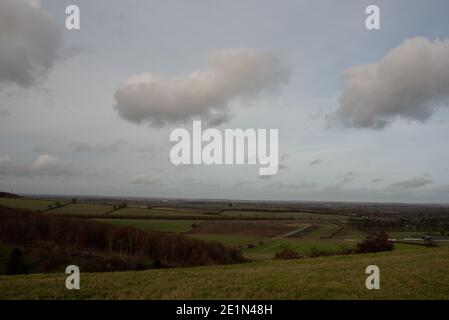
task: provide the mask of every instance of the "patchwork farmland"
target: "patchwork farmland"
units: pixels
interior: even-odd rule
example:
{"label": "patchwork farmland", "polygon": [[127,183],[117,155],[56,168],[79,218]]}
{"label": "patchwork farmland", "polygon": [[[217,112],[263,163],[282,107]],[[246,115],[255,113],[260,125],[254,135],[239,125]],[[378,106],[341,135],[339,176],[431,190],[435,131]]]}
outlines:
{"label": "patchwork farmland", "polygon": [[[73,247],[68,243],[53,244],[42,241],[33,246],[0,242],[0,274],[4,274],[6,262],[13,249],[18,247],[25,255],[25,262],[32,268],[31,273],[41,273],[28,276],[0,276],[0,285],[4,298],[47,297],[50,292],[56,292],[59,297],[65,297],[65,293],[54,288],[67,262],[74,260],[89,272],[128,271],[116,274],[120,282],[132,281],[136,287],[147,275],[157,278],[150,286],[156,286],[155,291],[135,287],[130,297],[141,298],[264,298],[271,297],[270,283],[259,280],[279,273],[279,283],[288,282],[288,273],[295,274],[294,280],[306,285],[305,281],[311,277],[321,277],[320,273],[329,269],[328,264],[355,270],[371,258],[355,254],[358,243],[364,240],[371,231],[390,227],[389,236],[394,239],[394,252],[373,257],[388,264],[394,272],[403,272],[393,264],[405,267],[408,260],[420,262],[421,257],[427,256],[435,261],[437,269],[447,256],[448,242],[428,221],[432,216],[443,224],[446,220],[445,209],[428,207],[424,221],[407,207],[402,209],[405,213],[397,218],[386,215],[383,207],[377,208],[335,204],[331,205],[278,203],[250,203],[159,201],[108,199],[30,198],[18,197],[14,198],[0,198],[0,208],[13,208],[31,210],[38,216],[50,219],[64,219],[65,226],[71,221],[83,222],[77,227],[80,231],[92,229],[93,237],[77,235],[73,232],[61,235],[63,239],[71,235],[76,240],[97,238],[103,230],[112,236],[105,236],[106,242],[116,238],[115,253],[102,250]],[[257,282],[258,290],[235,290],[231,288],[215,291],[206,286],[202,286],[198,272],[204,276],[222,280],[230,283],[247,272],[253,268],[258,270]],[[138,242],[128,247],[127,235],[150,236],[151,252],[158,257],[166,257],[166,253],[180,246],[191,252],[183,254],[174,254],[171,261],[158,260],[153,256],[145,258],[133,257],[124,253],[132,249]],[[124,297],[121,291],[111,283],[101,289],[93,283],[81,298]],[[311,290],[277,292],[280,298],[299,298],[328,297],[325,291],[315,293]],[[359,283],[350,284],[346,284],[338,284],[338,293],[329,297],[351,297],[355,294],[369,298],[364,290],[352,291]],[[167,277],[185,289],[179,296],[164,285]],[[422,239],[432,234],[440,248],[425,248]],[[293,252],[298,262],[279,261],[279,255],[285,252]],[[191,255],[207,249],[209,257],[202,262],[192,259]],[[385,298],[394,297],[396,293],[393,288],[374,298]],[[47,283],[47,287],[39,289],[28,289],[28,283]],[[190,284],[186,284],[179,277],[173,278],[171,272],[183,273]],[[434,297],[448,297],[447,292],[443,290],[428,295]],[[296,272],[296,268],[307,270],[311,273],[307,277]],[[234,266],[197,267],[219,263]],[[186,269],[170,271],[175,266],[192,266]],[[149,270],[142,273],[137,270],[168,268],[168,270]],[[91,275],[96,279],[103,279],[100,273]],[[200,289],[194,292],[189,289],[191,284]],[[404,228],[400,224],[404,219],[409,219]],[[340,275],[351,279],[351,273]],[[403,275],[404,281],[412,281]],[[225,272],[222,277],[218,276],[221,271]],[[150,232],[147,235],[135,232]],[[213,261],[218,256],[221,262]],[[409,230],[414,223],[415,229]]]}
{"label": "patchwork farmland", "polygon": [[[87,219],[111,225],[129,227],[160,233],[181,235],[210,242],[217,242],[229,247],[239,249],[249,260],[268,260],[273,258],[275,254],[287,246],[302,255],[314,250],[329,252],[337,252],[347,248],[355,248],[356,243],[366,237],[367,233],[358,229],[347,223],[351,215],[345,214],[334,214],[318,212],[303,212],[281,206],[255,204],[251,206],[246,203],[234,204],[232,209],[228,204],[218,203],[188,204],[168,203],[145,204],[137,202],[124,203],[119,201],[107,201],[103,200],[89,201],[83,201],[71,199],[38,199],[20,198],[14,199],[0,198],[0,205],[16,208],[29,209],[47,215]],[[414,236],[423,234],[415,232]]]}

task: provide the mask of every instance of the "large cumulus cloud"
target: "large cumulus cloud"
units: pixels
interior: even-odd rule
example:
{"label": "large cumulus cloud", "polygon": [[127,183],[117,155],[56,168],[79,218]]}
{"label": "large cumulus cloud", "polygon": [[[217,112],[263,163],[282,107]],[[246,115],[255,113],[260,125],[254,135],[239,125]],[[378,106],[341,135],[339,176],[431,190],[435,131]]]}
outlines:
{"label": "large cumulus cloud", "polygon": [[382,129],[396,119],[414,120],[424,122],[430,118],[437,107],[449,105],[449,40],[437,40],[433,41],[422,37],[405,40],[401,45],[391,51],[381,60],[377,63],[352,67],[345,71],[346,88],[339,100],[339,108],[331,118],[331,123],[339,123],[349,127]]}
{"label": "large cumulus cloud", "polygon": [[288,79],[290,73],[279,58],[273,54],[262,52],[252,49],[223,49],[215,50],[208,55],[205,68],[193,71],[187,75],[165,80],[150,73],[145,73],[131,77],[122,83],[115,95],[116,103],[115,107],[122,118],[135,123],[147,122],[157,126],[185,121],[194,117],[200,117],[212,124],[219,124],[225,122],[229,117],[228,103],[235,98],[254,96],[265,90],[276,88]]}
{"label": "large cumulus cloud", "polygon": [[31,85],[38,79],[46,74],[58,57],[61,40],[60,28],[55,24],[53,20],[40,6],[38,1],[14,0],[0,0],[0,85],[11,84],[15,84],[25,87]]}

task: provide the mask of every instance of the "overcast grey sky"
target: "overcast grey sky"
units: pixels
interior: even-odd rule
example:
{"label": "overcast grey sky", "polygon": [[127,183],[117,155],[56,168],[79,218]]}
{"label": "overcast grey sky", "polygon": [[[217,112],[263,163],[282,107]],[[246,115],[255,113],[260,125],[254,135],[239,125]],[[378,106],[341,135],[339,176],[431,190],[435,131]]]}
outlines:
{"label": "overcast grey sky", "polygon": [[[449,2],[445,0],[335,1],[328,0],[288,1],[249,0],[235,1],[199,0],[172,1],[116,0],[33,0],[0,0],[0,190],[27,193],[288,200],[431,202],[449,202],[449,18]],[[178,127],[191,128],[192,119],[200,119],[219,128],[279,128],[280,171],[270,178],[259,178],[257,165],[223,166],[173,166],[169,160],[169,132]],[[71,4],[77,4],[81,11],[81,30],[65,30],[65,7]],[[372,3],[381,8],[381,30],[366,30],[364,9]]]}

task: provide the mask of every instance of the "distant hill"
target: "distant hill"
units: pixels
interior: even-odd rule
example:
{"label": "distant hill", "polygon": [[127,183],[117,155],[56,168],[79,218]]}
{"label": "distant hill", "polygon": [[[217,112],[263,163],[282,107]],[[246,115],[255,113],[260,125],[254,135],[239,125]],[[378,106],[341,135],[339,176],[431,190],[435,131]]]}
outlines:
{"label": "distant hill", "polygon": [[16,194],[5,192],[0,192],[0,198],[22,198],[22,197]]}

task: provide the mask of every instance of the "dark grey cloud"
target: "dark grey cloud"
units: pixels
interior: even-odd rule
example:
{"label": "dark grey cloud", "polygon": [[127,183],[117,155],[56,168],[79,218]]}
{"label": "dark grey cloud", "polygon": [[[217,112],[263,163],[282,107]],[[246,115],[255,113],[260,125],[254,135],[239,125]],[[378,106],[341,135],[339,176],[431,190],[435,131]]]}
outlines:
{"label": "dark grey cloud", "polygon": [[103,143],[93,144],[85,142],[70,142],[68,145],[69,149],[74,153],[91,152],[110,152],[119,150],[120,146],[126,143],[125,141],[119,140],[120,141],[116,141],[109,143]]}
{"label": "dark grey cloud", "polygon": [[449,185],[439,185],[441,186],[436,186],[436,187],[431,190],[438,193],[449,193]]}
{"label": "dark grey cloud", "polygon": [[375,179],[371,179],[370,182],[374,183],[378,183],[383,181],[383,179],[379,178],[373,178]]}
{"label": "dark grey cloud", "polygon": [[340,174],[336,176],[341,179],[341,182],[346,183],[353,181],[357,175],[358,174],[351,171],[348,172],[344,174]]}
{"label": "dark grey cloud", "polygon": [[135,176],[135,177],[131,179],[130,183],[134,185],[160,185],[162,182],[163,181],[159,178],[155,178],[144,175],[138,175],[140,176]]}
{"label": "dark grey cloud", "polygon": [[279,164],[278,168],[279,172],[281,170],[287,170],[289,167],[286,165],[281,163],[282,164]]}
{"label": "dark grey cloud", "polygon": [[308,164],[311,166],[317,165],[323,162],[321,159],[315,159]]}
{"label": "dark grey cloud", "polygon": [[158,144],[152,144],[144,146],[133,149],[137,152],[138,156],[137,155],[138,158],[146,161],[150,160],[154,160],[162,155],[166,155],[165,149],[162,145]]}
{"label": "dark grey cloud", "polygon": [[146,122],[152,125],[159,126],[187,121],[195,117],[200,117],[211,125],[216,125],[226,122],[230,118],[228,103],[237,98],[246,98],[256,96],[264,91],[276,89],[289,79],[290,72],[276,55],[251,49],[223,49],[215,50],[208,55],[205,69],[192,71],[189,75],[168,79],[161,78],[149,73],[132,76],[121,84],[115,94],[116,103],[115,107],[121,117],[127,120],[138,124]]}
{"label": "dark grey cloud", "polygon": [[249,180],[242,180],[237,182],[233,185],[235,186],[238,187],[244,187],[249,186],[254,184],[254,182]]}
{"label": "dark grey cloud", "polygon": [[289,156],[288,154],[284,154],[280,157],[279,162],[278,169],[279,171],[284,170],[290,169],[289,168],[289,166],[285,163],[287,160]]}
{"label": "dark grey cloud", "polygon": [[0,110],[0,117],[9,117],[11,115],[9,111],[7,110]]}
{"label": "dark grey cloud", "polygon": [[33,148],[33,152],[39,154],[48,154],[50,153],[48,149],[49,148],[41,147],[42,146]]}
{"label": "dark grey cloud", "polygon": [[426,38],[419,37],[405,40],[401,45],[391,51],[381,60],[377,63],[352,67],[346,70],[344,74],[346,81],[346,88],[339,100],[339,107],[335,114],[329,118],[329,125],[338,123],[348,127],[381,129],[397,119],[414,120],[422,122],[429,120],[437,107],[449,105],[449,39],[432,41]]}
{"label": "dark grey cloud", "polygon": [[293,190],[310,190],[314,189],[318,187],[318,184],[309,182],[295,183],[274,182],[269,185],[270,188],[282,189]]}
{"label": "dark grey cloud", "polygon": [[349,183],[353,182],[356,178],[358,174],[354,172],[350,171],[347,172],[343,174],[338,174],[337,177],[340,180],[334,188],[338,189]]}
{"label": "dark grey cloud", "polygon": [[13,0],[0,0],[0,85],[5,84],[15,84],[24,87],[31,85],[50,70],[58,57],[61,44],[61,27],[57,26],[53,20],[39,5],[39,1]]}
{"label": "dark grey cloud", "polygon": [[409,179],[396,182],[392,184],[388,187],[389,189],[398,190],[405,190],[403,191],[414,190],[418,189],[431,185],[435,181],[431,178],[427,176],[422,176],[424,177],[417,177]]}

